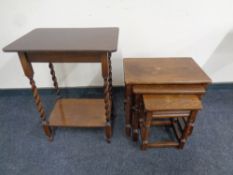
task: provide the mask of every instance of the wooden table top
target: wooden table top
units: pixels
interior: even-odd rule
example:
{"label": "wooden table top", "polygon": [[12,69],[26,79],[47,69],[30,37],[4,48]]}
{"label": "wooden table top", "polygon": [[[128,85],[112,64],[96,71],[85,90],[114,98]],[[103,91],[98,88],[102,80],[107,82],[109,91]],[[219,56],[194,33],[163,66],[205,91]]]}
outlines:
{"label": "wooden table top", "polygon": [[124,76],[126,84],[188,84],[205,83],[209,83],[212,81],[192,58],[125,58],[124,61]]}
{"label": "wooden table top", "polygon": [[175,110],[198,110],[202,108],[202,106],[201,102],[197,96],[195,95],[143,95],[143,100],[145,107],[146,110],[149,111],[154,111],[158,110],[161,111],[165,111],[170,110],[168,111]]}
{"label": "wooden table top", "polygon": [[63,51],[96,52],[106,51],[109,52],[113,52],[117,50],[118,36],[118,28],[39,28],[32,31],[5,47],[3,51],[7,52],[32,51]]}

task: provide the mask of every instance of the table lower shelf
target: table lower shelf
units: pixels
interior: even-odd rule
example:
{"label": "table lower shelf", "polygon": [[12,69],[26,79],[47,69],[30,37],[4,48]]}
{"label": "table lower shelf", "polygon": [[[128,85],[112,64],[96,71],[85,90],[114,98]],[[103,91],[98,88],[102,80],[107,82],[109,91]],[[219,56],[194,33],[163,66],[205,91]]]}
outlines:
{"label": "table lower shelf", "polygon": [[58,100],[57,100],[53,110],[52,111],[48,120],[50,126],[65,127],[104,127],[106,123],[105,108],[104,109],[105,104],[103,99],[60,99]]}

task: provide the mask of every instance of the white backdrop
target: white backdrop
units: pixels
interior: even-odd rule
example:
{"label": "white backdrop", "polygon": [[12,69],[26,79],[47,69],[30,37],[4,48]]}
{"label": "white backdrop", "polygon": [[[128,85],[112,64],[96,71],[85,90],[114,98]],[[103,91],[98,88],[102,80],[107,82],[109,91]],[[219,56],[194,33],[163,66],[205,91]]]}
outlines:
{"label": "white backdrop", "polygon": [[[48,27],[119,27],[120,31],[118,48],[117,52],[113,54],[112,60],[113,70],[113,81],[114,85],[123,85],[123,72],[122,59],[125,57],[158,57],[181,56],[192,56],[196,61],[207,73],[212,78],[214,82],[232,82],[233,78],[233,0],[178,0],[174,1],[170,0],[0,0],[0,48],[2,48],[19,37],[35,28]],[[91,86],[102,85],[102,81],[99,64],[55,64],[55,68],[60,86],[65,86],[69,87],[78,86]],[[20,88],[29,87],[28,81],[24,75],[16,53],[4,53],[0,50],[0,88]],[[48,65],[44,64],[34,64],[35,74],[35,79],[39,87],[48,87],[52,86],[51,78],[49,72]]]}

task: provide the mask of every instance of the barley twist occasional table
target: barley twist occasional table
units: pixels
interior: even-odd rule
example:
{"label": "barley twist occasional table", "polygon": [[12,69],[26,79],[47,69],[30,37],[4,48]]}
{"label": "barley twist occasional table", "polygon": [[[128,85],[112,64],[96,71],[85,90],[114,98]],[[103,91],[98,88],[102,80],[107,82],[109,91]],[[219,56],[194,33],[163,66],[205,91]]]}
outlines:
{"label": "barley twist occasional table", "polygon": [[[101,127],[105,128],[105,133],[107,141],[109,142],[112,134],[111,118],[112,110],[112,86],[111,57],[111,53],[117,51],[118,33],[118,28],[43,28],[39,29],[36,29],[10,44],[3,49],[6,52],[18,52],[21,64],[25,74],[28,78],[30,82],[36,106],[39,113],[44,131],[50,140],[53,138],[53,127]],[[88,63],[101,63],[102,67],[102,76],[104,80],[104,99],[88,99],[58,98],[49,118],[46,118],[46,114],[37,89],[34,79],[34,73],[32,63],[39,63],[49,63],[50,72],[52,76],[53,83],[56,90],[56,94],[60,97],[60,93],[54,69],[53,63],[73,63],[77,62]]]}

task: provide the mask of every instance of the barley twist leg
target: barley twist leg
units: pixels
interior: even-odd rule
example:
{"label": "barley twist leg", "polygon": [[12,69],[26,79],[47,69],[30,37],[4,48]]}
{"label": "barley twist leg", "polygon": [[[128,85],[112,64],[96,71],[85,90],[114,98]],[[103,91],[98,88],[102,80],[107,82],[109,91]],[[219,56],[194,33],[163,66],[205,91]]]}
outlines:
{"label": "barley twist leg", "polygon": [[27,55],[25,52],[20,52],[18,53],[20,60],[25,76],[29,79],[31,86],[35,103],[38,111],[40,115],[40,117],[45,134],[48,136],[49,140],[52,140],[53,136],[53,134],[52,130],[49,126],[47,121],[46,120],[44,107],[43,107],[39,94],[33,78],[34,74],[33,68],[31,62],[28,60]]}
{"label": "barley twist leg", "polygon": [[60,90],[58,86],[57,79],[55,73],[53,64],[51,62],[49,63],[50,73],[52,77],[53,83],[53,84],[56,90],[56,95],[57,93],[58,98],[60,98]]}
{"label": "barley twist leg", "polygon": [[109,94],[110,100],[109,98],[110,102],[111,116],[113,116],[113,109],[114,111],[113,106],[113,101],[112,86],[112,72],[111,59],[111,55],[109,55],[109,59],[108,63],[109,69],[108,81],[109,85]]}
{"label": "barley twist leg", "polygon": [[107,142],[111,143],[110,142],[110,139],[112,135],[111,119],[111,110],[110,99],[109,84],[108,78],[104,78],[104,97],[105,107],[106,123],[105,131],[106,135]]}
{"label": "barley twist leg", "polygon": [[44,107],[43,106],[39,95],[38,90],[36,86],[35,82],[32,77],[30,78],[29,78],[32,90],[35,103],[40,116],[43,128],[45,133],[48,137],[49,140],[51,141],[53,138],[53,132],[51,127],[49,127],[48,122],[46,120]]}
{"label": "barley twist leg", "polygon": [[105,113],[106,119],[105,134],[107,142],[110,143],[110,139],[112,135],[112,128],[111,107],[111,99],[110,86],[110,82],[111,82],[109,78],[111,73],[110,74],[109,67],[110,69],[109,60],[109,54],[107,53],[105,53],[101,55],[102,73],[103,78],[104,82],[104,97]]}

